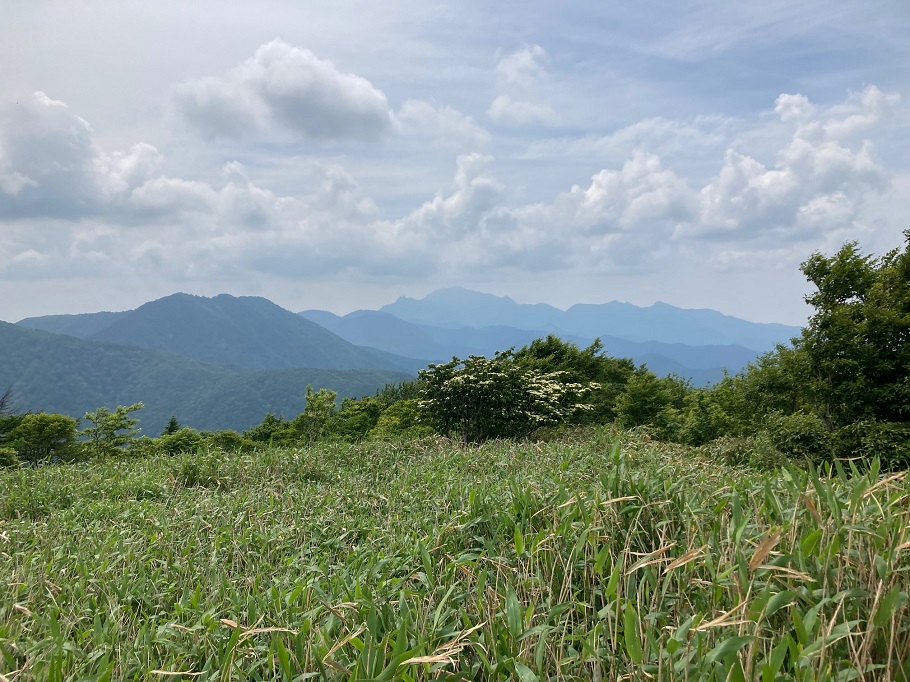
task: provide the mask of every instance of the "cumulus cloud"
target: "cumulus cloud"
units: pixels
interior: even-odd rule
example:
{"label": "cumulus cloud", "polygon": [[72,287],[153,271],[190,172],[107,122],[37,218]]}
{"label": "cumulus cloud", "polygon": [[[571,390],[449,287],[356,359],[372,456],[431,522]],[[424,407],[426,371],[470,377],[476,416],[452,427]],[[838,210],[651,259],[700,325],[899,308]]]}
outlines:
{"label": "cumulus cloud", "polygon": [[[887,115],[886,98],[871,85],[863,94],[851,97],[848,106],[836,106],[820,112],[802,95],[781,95],[777,100],[775,111],[782,122],[791,126],[791,136],[788,143],[776,152],[776,163],[769,167],[749,155],[728,148],[721,170],[698,194],[702,209],[700,220],[683,231],[689,234],[711,235],[724,232],[750,238],[772,230],[780,237],[800,234],[797,228],[838,229],[850,224],[870,193],[882,191],[887,185],[885,171],[875,159],[872,143],[866,139],[850,142],[859,126],[872,126]],[[826,215],[827,222],[806,217]]]}
{"label": "cumulus cloud", "polygon": [[209,137],[240,137],[252,131],[277,127],[301,137],[324,139],[377,139],[390,128],[392,119],[385,94],[364,77],[340,71],[330,60],[321,59],[305,48],[293,46],[277,39],[259,47],[253,56],[224,75],[186,82],[173,90],[173,101],[179,116]]}
{"label": "cumulus cloud", "polygon": [[[493,156],[475,152],[458,155],[449,184],[400,217],[386,217],[353,175],[338,162],[317,165],[314,178],[289,195],[266,187],[254,172],[234,160],[225,164],[220,177],[206,180],[164,174],[165,158],[155,147],[141,142],[122,152],[104,152],[93,143],[91,127],[63,104],[40,94],[4,114],[0,138],[0,202],[4,227],[0,240],[0,273],[9,278],[86,268],[92,271],[152,272],[173,278],[229,278],[261,273],[295,279],[342,273],[371,277],[417,277],[433,273],[466,273],[510,269],[523,270],[566,269],[597,272],[648,268],[686,253],[716,268],[738,268],[772,261],[802,242],[816,245],[822,237],[863,231],[861,214],[870,197],[888,188],[885,171],[877,160],[872,142],[856,131],[876,129],[896,104],[892,96],[869,89],[836,106],[817,106],[801,95],[781,96],[775,104],[776,119],[753,131],[748,144],[732,144],[715,159],[714,170],[701,181],[686,176],[659,154],[646,150],[649,130],[663,140],[690,128],[656,120],[615,136],[633,149],[626,159],[605,165],[586,181],[535,203],[515,203],[515,194],[497,176]],[[412,100],[394,115],[394,125],[425,140],[450,125],[450,135],[483,141],[471,120],[448,108]],[[755,141],[767,138],[775,147],[757,145]]]}
{"label": "cumulus cloud", "polygon": [[552,124],[558,119],[556,113],[545,100],[542,93],[547,76],[548,57],[544,49],[538,45],[531,45],[500,59],[496,69],[497,83],[500,93],[493,101],[487,113],[490,118],[499,124],[512,125]]}
{"label": "cumulus cloud", "polygon": [[421,100],[407,100],[395,115],[396,127],[402,135],[430,139],[436,146],[444,148],[481,148],[487,146],[491,140],[490,134],[475,122],[472,117],[463,114],[450,106],[437,106]]}

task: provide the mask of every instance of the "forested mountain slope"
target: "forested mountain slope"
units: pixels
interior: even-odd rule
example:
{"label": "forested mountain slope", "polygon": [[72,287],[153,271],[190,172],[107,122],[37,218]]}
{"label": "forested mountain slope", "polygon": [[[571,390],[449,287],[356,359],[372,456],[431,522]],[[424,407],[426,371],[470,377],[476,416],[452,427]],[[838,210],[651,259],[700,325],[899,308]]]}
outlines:
{"label": "forested mountain slope", "polygon": [[76,336],[83,339],[160,350],[203,362],[243,370],[298,368],[343,369],[378,369],[415,373],[426,363],[373,349],[355,346],[323,327],[282,308],[266,299],[257,297],[235,297],[225,294],[210,298],[185,294],[174,294],[126,312],[28,318],[18,323],[26,327]]}
{"label": "forested mountain slope", "polygon": [[167,353],[128,346],[87,341],[68,336],[27,329],[7,323],[0,323],[0,352],[5,361],[0,365],[0,386],[12,388],[16,408],[21,411],[57,412],[78,417],[98,407],[143,402],[146,408],[138,414],[145,433],[159,433],[171,415],[176,415],[182,424],[203,429],[246,428],[259,422],[267,412],[293,416],[304,410],[306,385],[333,389],[342,397],[357,397],[373,393],[387,383],[411,378],[409,373],[372,369],[290,369],[244,372],[204,363]]}

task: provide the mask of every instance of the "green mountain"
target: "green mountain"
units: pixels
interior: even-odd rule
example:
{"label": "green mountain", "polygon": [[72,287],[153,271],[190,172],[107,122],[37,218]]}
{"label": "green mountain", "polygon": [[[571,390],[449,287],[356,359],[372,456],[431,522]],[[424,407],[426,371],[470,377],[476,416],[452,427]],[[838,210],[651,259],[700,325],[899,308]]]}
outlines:
{"label": "green mountain", "polygon": [[30,318],[20,321],[20,326],[76,336],[86,340],[113,343],[163,351],[203,362],[241,370],[258,370],[296,368],[389,370],[413,373],[425,366],[425,362],[366,347],[355,346],[319,325],[259,297],[235,297],[225,294],[210,298],[180,293],[147,303],[134,310],[121,313],[106,313]]}
{"label": "green mountain", "polygon": [[0,322],[0,353],[4,359],[0,369],[0,387],[12,387],[16,409],[23,411],[57,412],[77,417],[98,407],[143,402],[146,408],[138,414],[144,434],[155,435],[163,429],[172,414],[183,424],[203,429],[244,429],[261,421],[267,412],[293,417],[304,409],[306,385],[333,389],[342,397],[358,397],[373,393],[386,384],[411,378],[411,373],[372,369],[288,369],[245,372],[197,361],[167,353],[129,346],[88,341]]}

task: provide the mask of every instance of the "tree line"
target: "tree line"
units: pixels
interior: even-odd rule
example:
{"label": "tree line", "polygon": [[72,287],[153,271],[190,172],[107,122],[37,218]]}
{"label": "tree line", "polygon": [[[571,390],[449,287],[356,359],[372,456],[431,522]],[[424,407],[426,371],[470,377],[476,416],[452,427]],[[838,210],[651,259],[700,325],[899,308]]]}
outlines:
{"label": "tree line", "polygon": [[906,231],[904,247],[878,257],[861,253],[856,242],[847,243],[832,257],[815,252],[800,267],[816,291],[806,298],[814,311],[800,336],[764,355],[736,375],[728,375],[711,387],[695,388],[678,376],[659,377],[628,359],[611,357],[598,340],[585,349],[551,335],[521,348],[430,365],[413,381],[388,385],[373,396],[338,401],[333,390],[306,388],[304,411],[291,419],[269,414],[259,424],[241,433],[231,431],[205,432],[181,427],[175,416],[160,436],[139,436],[136,414],[142,404],[99,409],[82,417],[89,425],[79,431],[77,419],[57,414],[16,414],[9,390],[0,400],[0,462],[68,461],[126,453],[165,454],[207,447],[237,449],[314,443],[325,440],[410,439],[439,434],[471,443],[497,438],[526,438],[546,429],[605,424],[646,429],[656,438],[713,449],[719,456],[744,459],[793,457],[815,460],[879,457],[887,467],[910,467],[910,231]]}

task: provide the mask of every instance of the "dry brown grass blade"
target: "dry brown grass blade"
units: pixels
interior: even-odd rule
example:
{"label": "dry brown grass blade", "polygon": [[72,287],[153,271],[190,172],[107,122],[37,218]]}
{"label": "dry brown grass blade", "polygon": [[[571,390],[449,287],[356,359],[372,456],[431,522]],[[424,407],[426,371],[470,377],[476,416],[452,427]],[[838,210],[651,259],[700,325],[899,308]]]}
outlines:
{"label": "dry brown grass blade", "polygon": [[626,571],[625,575],[629,575],[639,569],[654,564],[666,562],[670,560],[668,557],[661,556],[666,553],[676,546],[676,543],[671,543],[648,554],[643,558],[637,561]]}
{"label": "dry brown grass blade", "polygon": [[811,576],[807,574],[788,567],[770,565],[768,564],[762,564],[764,565],[757,566],[756,569],[765,569],[774,572],[782,573],[788,576],[800,579],[809,582],[817,582],[817,580]]}
{"label": "dry brown grass blade", "polygon": [[26,607],[20,604],[15,604],[13,607],[14,610],[19,612],[30,617],[34,614]]}
{"label": "dry brown grass blade", "polygon": [[820,526],[824,524],[821,516],[818,511],[815,505],[807,495],[803,494],[801,496],[802,500],[812,516]]}
{"label": "dry brown grass blade", "polygon": [[159,670],[151,670],[150,674],[175,677],[179,676],[192,677],[197,677],[206,674],[202,672],[169,671]]}
{"label": "dry brown grass blade", "polygon": [[605,507],[621,502],[625,501],[629,501],[638,499],[638,496],[624,496],[622,497],[612,498],[601,502],[600,505]]}
{"label": "dry brown grass blade", "polygon": [[864,492],[863,497],[865,499],[882,488],[891,486],[892,483],[902,479],[906,476],[906,472],[899,472],[879,481]]}
{"label": "dry brown grass blade", "polygon": [[742,610],[746,607],[747,603],[744,602],[739,605],[723,613],[710,621],[701,624],[696,627],[694,631],[701,631],[715,627],[740,624],[746,622],[751,622],[742,620],[736,621],[729,620],[738,612]]}
{"label": "dry brown grass blade", "polygon": [[484,626],[487,622],[483,622],[468,629],[460,633],[459,636],[452,641],[439,646],[431,655],[415,657],[406,660],[400,665],[412,665],[424,663],[439,663],[444,662],[448,664],[454,665],[455,661],[454,654],[460,653],[471,642],[465,640],[472,633]]}
{"label": "dry brown grass blade", "polygon": [[664,574],[677,568],[679,568],[704,555],[704,550],[708,547],[705,545],[700,548],[693,549],[688,551],[673,561],[664,568]]}
{"label": "dry brown grass blade", "polygon": [[756,568],[764,563],[772,550],[778,543],[781,539],[782,533],[778,531],[768,536],[758,545],[752,558],[749,563],[748,567],[750,571],[755,571]]}
{"label": "dry brown grass blade", "polygon": [[332,665],[329,661],[329,657],[335,652],[367,629],[365,624],[361,624],[358,629],[348,635],[343,639],[337,643],[327,652],[323,658],[323,664]]}

